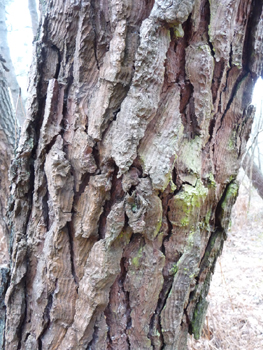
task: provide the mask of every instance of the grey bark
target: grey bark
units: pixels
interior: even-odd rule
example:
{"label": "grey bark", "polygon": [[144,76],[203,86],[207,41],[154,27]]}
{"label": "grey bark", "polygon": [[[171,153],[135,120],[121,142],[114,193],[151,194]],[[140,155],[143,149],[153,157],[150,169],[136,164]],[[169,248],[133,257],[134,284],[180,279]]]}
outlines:
{"label": "grey bark", "polygon": [[254,161],[253,158],[246,154],[243,161],[242,166],[246,174],[252,183],[253,187],[255,188],[262,199],[263,199],[263,177],[262,173],[259,168]]}
{"label": "grey bark", "polygon": [[11,257],[11,277],[6,294],[5,350],[18,349],[47,349],[182,350],[187,348],[187,332],[193,333],[197,339],[200,335],[207,306],[206,297],[216,260],[222,249],[228,226],[232,206],[239,188],[235,181],[250,132],[254,111],[250,104],[255,79],[262,73],[262,3],[247,0],[233,1],[198,0],[168,1],[111,0],[103,1],[56,1],[42,1],[43,24],[36,47],[35,62],[31,75],[29,114],[11,170],[12,178],[10,217],[12,246]]}

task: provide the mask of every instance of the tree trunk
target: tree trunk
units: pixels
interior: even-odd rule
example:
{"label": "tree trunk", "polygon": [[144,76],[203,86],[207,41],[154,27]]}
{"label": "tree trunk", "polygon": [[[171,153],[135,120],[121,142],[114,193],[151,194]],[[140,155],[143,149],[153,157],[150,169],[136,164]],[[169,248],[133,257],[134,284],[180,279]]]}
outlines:
{"label": "tree trunk", "polygon": [[35,69],[32,73],[29,95],[30,118],[26,120],[16,158],[11,169],[13,202],[10,207],[12,250],[11,282],[6,294],[7,320],[5,330],[5,349],[47,349],[182,350],[187,348],[187,332],[199,337],[207,306],[206,297],[217,257],[221,252],[228,225],[230,213],[238,191],[235,180],[250,131],[254,110],[250,105],[251,95],[256,78],[262,72],[262,2],[249,0],[195,0],[145,0],[55,1],[42,2],[41,40],[36,43]]}
{"label": "tree trunk", "polygon": [[247,154],[246,154],[243,161],[242,166],[247,176],[250,180],[251,181],[253,186],[257,191],[260,197],[263,199],[263,176],[260,170],[254,161],[252,157]]}
{"label": "tree trunk", "polygon": [[16,116],[18,120],[20,125],[22,125],[25,118],[24,113],[24,106],[23,101],[21,95],[21,90],[17,81],[15,70],[11,59],[9,47],[7,37],[6,14],[6,3],[9,1],[4,0],[0,0],[0,52],[1,56],[5,59],[5,66],[8,70],[8,73],[6,75],[6,79],[11,92],[13,103],[14,109],[16,109]]}
{"label": "tree trunk", "polygon": [[5,313],[4,296],[7,285],[9,273],[8,262],[9,264],[8,245],[8,230],[6,218],[7,201],[9,194],[9,187],[8,172],[13,154],[15,139],[14,117],[7,84],[5,79],[4,70],[2,66],[2,62],[0,62],[0,349],[2,349],[4,341]]}
{"label": "tree trunk", "polygon": [[33,35],[35,37],[37,33],[38,25],[38,15],[36,3],[36,0],[28,0],[28,6],[30,14],[31,19],[31,23],[32,27]]}

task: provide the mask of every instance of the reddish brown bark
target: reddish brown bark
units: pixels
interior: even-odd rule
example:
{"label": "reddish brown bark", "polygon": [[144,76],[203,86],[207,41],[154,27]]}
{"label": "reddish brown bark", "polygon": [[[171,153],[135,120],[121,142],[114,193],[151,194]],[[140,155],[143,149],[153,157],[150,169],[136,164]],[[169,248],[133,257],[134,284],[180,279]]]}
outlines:
{"label": "reddish brown bark", "polygon": [[237,194],[236,177],[249,134],[254,110],[250,105],[253,86],[262,69],[261,49],[262,5],[253,1],[176,0],[172,1],[62,1],[42,2],[43,20],[40,39],[36,44],[35,70],[31,76],[30,113],[23,131],[17,157],[13,164],[12,193],[12,275],[6,298],[7,317],[5,349],[131,349],[186,350],[188,332],[199,336],[207,305],[206,299],[213,270],[225,238],[232,206]]}

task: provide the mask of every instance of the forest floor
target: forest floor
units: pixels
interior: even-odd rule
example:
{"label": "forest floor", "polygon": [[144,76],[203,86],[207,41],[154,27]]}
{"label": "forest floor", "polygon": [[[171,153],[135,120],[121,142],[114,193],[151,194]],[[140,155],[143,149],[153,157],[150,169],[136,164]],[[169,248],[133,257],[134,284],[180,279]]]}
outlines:
{"label": "forest floor", "polygon": [[210,350],[214,349],[225,350],[263,350],[263,201],[258,195],[255,190],[252,190],[251,203],[248,209],[248,190],[243,186],[241,186],[238,198],[232,212],[232,226],[228,233],[228,238],[225,244],[222,255],[219,257],[208,297],[209,305],[202,337],[199,341],[195,341],[193,337],[189,335],[189,350]]}

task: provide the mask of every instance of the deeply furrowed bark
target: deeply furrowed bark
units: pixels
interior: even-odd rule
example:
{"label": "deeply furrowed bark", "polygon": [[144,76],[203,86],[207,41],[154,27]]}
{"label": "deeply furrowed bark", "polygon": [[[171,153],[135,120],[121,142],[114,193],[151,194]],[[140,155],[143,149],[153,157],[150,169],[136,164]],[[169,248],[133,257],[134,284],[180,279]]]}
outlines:
{"label": "deeply furrowed bark", "polygon": [[24,127],[17,156],[12,167],[12,201],[10,205],[12,250],[11,280],[5,298],[7,311],[5,349],[80,349],[127,349],[182,350],[187,348],[187,332],[193,333],[198,339],[207,306],[206,297],[216,260],[222,249],[231,210],[239,189],[235,181],[252,123],[254,108],[250,106],[252,89],[256,78],[262,71],[262,5],[260,1],[232,0],[135,1],[130,0],[70,1],[55,0],[42,3],[43,21],[39,40],[36,44],[35,69],[31,74],[30,113]]}

